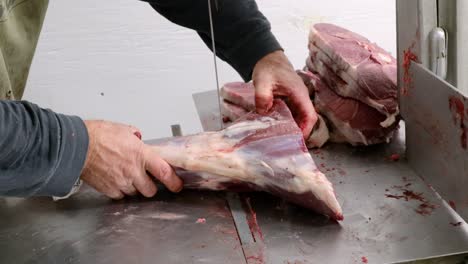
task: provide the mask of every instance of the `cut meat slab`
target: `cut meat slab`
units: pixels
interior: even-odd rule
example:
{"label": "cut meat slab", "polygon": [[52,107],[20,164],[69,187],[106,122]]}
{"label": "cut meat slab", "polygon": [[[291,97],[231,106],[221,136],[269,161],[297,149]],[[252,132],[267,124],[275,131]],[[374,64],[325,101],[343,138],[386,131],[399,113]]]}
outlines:
{"label": "cut meat slab", "polygon": [[[386,111],[390,108],[397,107],[397,99],[392,96],[385,99],[377,100],[371,98],[366,95],[366,90],[360,88],[359,84],[346,74],[342,74],[338,75],[337,72],[335,65],[328,56],[313,46],[309,46],[311,52],[306,61],[307,68],[316,73],[321,77],[323,81],[327,82],[335,92],[344,97],[349,97],[360,101],[372,107],[388,117],[380,124],[385,127],[391,126],[397,119],[398,113],[391,114]],[[331,75],[335,75],[340,79],[341,85],[337,86],[331,84],[335,78],[330,78]]]}
{"label": "cut meat slab", "polygon": [[296,73],[300,76],[303,81],[305,85],[308,89],[310,98],[313,99],[315,91],[313,83],[311,82],[311,78],[313,78],[315,77],[310,75],[313,74],[309,71],[307,65],[306,68],[302,70],[296,70]]}
{"label": "cut meat slab", "polygon": [[225,100],[222,100],[221,105],[221,113],[223,117],[223,121],[227,122],[231,122],[236,120],[250,112],[239,106],[229,102]]}
{"label": "cut meat slab", "polygon": [[391,126],[394,117],[398,115],[396,61],[394,57],[374,43],[360,35],[335,25],[323,23],[319,23],[314,25],[311,29],[309,37],[309,49],[312,58],[316,57],[329,67],[341,78],[353,87],[350,89],[334,91],[345,97],[351,97],[367,104],[375,108],[387,116],[389,120],[383,123]]}
{"label": "cut meat slab", "polygon": [[[222,104],[222,112],[223,116],[228,117],[232,122],[243,114],[241,108],[247,111],[251,111],[255,110],[255,91],[252,83],[231,82],[224,85],[221,89],[221,96],[224,102]],[[328,141],[329,137],[328,129],[323,119],[320,115],[316,124],[306,143],[308,148],[314,148],[321,147]],[[301,73],[297,73],[302,77],[300,74],[309,74],[306,72]]]}
{"label": "cut meat slab", "polygon": [[255,89],[252,82],[247,83],[241,82],[230,82],[223,85],[220,92],[220,96],[225,100],[243,108],[249,111],[255,110]]}
{"label": "cut meat slab", "polygon": [[223,130],[215,132],[207,132],[189,136],[172,138],[153,146],[154,151],[175,168],[177,173],[184,181],[184,187],[189,188],[217,190],[259,190],[266,191],[284,198],[299,205],[312,209],[333,219],[343,220],[342,210],[334,194],[333,186],[315,164],[304,143],[302,132],[296,124],[288,108],[282,100],[276,99],[272,108],[266,115],[259,115],[253,112],[247,114]]}
{"label": "cut meat slab", "polygon": [[[310,72],[311,79],[310,82],[313,84],[315,91],[314,103],[317,111],[325,116],[329,120],[330,130],[335,131],[332,141],[336,142],[345,141],[353,145],[368,145],[381,143],[390,141],[397,126],[396,122],[389,127],[385,128],[379,124],[387,117],[375,109],[357,100],[340,96],[334,91],[339,88],[333,89],[318,76]],[[343,85],[347,85],[338,76],[333,73],[329,73],[329,77],[332,81],[331,83],[336,86]]]}

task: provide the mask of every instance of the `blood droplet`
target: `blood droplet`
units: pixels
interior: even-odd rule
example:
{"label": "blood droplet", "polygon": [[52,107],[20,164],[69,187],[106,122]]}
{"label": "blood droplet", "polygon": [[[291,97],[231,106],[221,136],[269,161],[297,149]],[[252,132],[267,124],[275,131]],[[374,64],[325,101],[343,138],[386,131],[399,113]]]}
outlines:
{"label": "blood droplet", "polygon": [[133,134],[141,140],[142,136],[140,132],[139,131],[135,131],[137,132],[133,132],[135,133]]}
{"label": "blood droplet", "polygon": [[450,200],[449,203],[449,204],[452,208],[452,209],[456,211],[456,205],[454,201]]}
{"label": "blood droplet", "polygon": [[390,157],[391,160],[394,161],[398,161],[400,159],[400,155],[398,154],[392,154]]}
{"label": "blood droplet", "polygon": [[196,222],[196,223],[201,224],[199,223],[203,224],[206,223],[206,219],[204,218],[198,218]]}

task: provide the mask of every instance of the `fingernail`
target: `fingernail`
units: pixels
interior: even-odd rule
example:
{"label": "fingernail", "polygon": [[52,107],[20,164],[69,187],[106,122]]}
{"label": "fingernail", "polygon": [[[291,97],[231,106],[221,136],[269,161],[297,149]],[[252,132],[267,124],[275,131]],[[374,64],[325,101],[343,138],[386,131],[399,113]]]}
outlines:
{"label": "fingernail", "polygon": [[182,179],[180,185],[180,187],[174,192],[176,193],[180,193],[178,192],[182,191],[184,185]]}
{"label": "fingernail", "polygon": [[139,131],[135,131],[137,132],[134,132],[135,137],[136,135],[141,141],[142,136],[140,132]]}

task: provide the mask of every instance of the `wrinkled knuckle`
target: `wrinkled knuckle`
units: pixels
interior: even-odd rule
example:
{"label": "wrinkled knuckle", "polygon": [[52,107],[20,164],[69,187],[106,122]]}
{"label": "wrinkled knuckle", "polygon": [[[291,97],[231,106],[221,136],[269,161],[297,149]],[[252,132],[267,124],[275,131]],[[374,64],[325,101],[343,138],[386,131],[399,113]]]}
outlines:
{"label": "wrinkled knuckle", "polygon": [[132,186],[132,182],[131,179],[130,179],[126,177],[123,177],[119,179],[118,178],[117,183],[116,181],[118,187],[122,190],[122,189],[126,189]]}
{"label": "wrinkled knuckle", "polygon": [[144,163],[145,159],[145,157],[144,159],[146,152],[145,154],[146,149],[144,143],[142,143],[141,141],[136,144],[135,147],[134,151],[136,159],[137,160],[139,164]]}

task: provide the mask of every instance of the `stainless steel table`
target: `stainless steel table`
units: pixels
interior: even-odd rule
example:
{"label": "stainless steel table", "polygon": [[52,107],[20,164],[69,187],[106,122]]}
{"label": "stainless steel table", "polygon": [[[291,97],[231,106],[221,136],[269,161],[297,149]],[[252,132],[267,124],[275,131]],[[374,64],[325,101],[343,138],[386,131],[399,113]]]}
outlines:
{"label": "stainless steel table", "polygon": [[[47,198],[19,199],[0,199],[0,263],[211,263],[242,263],[244,259],[236,231],[224,198],[220,195],[213,193],[185,191],[180,195],[174,195],[162,189],[154,199],[138,198],[129,198],[117,202],[111,201],[86,186],[80,193],[66,200],[55,202]],[[205,218],[207,223],[197,223],[198,218]]]}
{"label": "stainless steel table", "polygon": [[[177,195],[161,190],[155,198],[130,198],[117,202],[111,201],[88,187],[83,188],[78,194],[66,200],[55,202],[48,198],[17,199],[13,198],[0,198],[0,263],[279,263],[394,263],[443,255],[449,255],[468,251],[468,226],[446,202],[440,199],[434,191],[407,166],[404,156],[404,134],[401,130],[392,144],[365,148],[353,148],[342,145],[329,145],[318,151],[311,151],[317,164],[334,184],[338,198],[343,207],[345,220],[338,224],[304,209],[296,207],[268,194],[263,193],[234,195],[227,199],[224,193],[185,191]],[[194,95],[195,101],[204,129],[208,131],[217,125],[216,93],[214,91]],[[250,229],[247,219],[251,221],[254,215],[260,230]],[[248,197],[253,211],[243,209],[239,205],[245,202]],[[393,154],[399,154],[402,158],[395,162],[389,157]]]}

